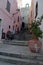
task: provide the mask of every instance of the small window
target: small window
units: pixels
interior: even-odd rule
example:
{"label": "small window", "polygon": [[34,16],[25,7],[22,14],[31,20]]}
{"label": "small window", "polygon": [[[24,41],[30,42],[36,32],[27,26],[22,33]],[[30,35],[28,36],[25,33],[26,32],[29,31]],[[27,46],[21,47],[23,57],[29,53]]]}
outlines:
{"label": "small window", "polygon": [[35,10],[35,14],[36,12],[35,17],[36,18],[38,14],[38,0],[36,3]]}
{"label": "small window", "polygon": [[23,19],[25,18],[23,17],[22,17]]}
{"label": "small window", "polygon": [[1,28],[1,23],[2,19],[0,17],[0,26]]}
{"label": "small window", "polygon": [[7,5],[6,9],[9,13],[10,11],[10,2],[7,0]]}
{"label": "small window", "polygon": [[16,21],[12,22],[15,23],[15,22]]}
{"label": "small window", "polygon": [[16,26],[17,28],[17,25]]}
{"label": "small window", "polygon": [[29,8],[29,4],[27,3],[25,7],[28,8]]}
{"label": "small window", "polygon": [[14,24],[13,26],[13,31],[14,29]]}
{"label": "small window", "polygon": [[19,21],[19,15],[18,17],[18,23]]}
{"label": "small window", "polygon": [[9,30],[11,28],[10,24],[9,26]]}
{"label": "small window", "polygon": [[1,17],[0,20],[1,21],[2,21]]}

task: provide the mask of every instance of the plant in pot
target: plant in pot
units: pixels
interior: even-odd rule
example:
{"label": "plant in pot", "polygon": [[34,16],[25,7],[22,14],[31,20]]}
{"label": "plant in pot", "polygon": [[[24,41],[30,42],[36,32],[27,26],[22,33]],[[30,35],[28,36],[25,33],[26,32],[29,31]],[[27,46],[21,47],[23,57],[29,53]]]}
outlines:
{"label": "plant in pot", "polygon": [[32,52],[37,53],[35,52],[40,52],[42,45],[42,44],[39,39],[40,38],[42,38],[42,33],[43,33],[41,29],[40,28],[41,23],[43,18],[43,14],[41,17],[34,20],[31,24],[30,30],[32,34],[32,38],[33,39],[29,40],[29,47],[31,51]]}

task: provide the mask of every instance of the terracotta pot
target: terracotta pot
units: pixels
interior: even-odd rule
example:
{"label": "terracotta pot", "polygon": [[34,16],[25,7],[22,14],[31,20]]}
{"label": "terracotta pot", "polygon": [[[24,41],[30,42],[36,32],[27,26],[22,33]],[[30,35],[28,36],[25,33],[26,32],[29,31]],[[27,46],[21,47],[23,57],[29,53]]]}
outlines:
{"label": "terracotta pot", "polygon": [[42,43],[37,39],[33,39],[29,41],[29,45],[30,51],[36,53],[36,52],[40,52],[42,45]]}

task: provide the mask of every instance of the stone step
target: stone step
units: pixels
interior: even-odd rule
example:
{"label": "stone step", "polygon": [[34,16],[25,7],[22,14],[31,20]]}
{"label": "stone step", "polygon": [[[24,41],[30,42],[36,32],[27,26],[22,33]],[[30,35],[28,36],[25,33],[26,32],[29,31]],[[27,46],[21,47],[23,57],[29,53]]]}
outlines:
{"label": "stone step", "polygon": [[0,55],[3,56],[15,58],[26,59],[37,60],[43,61],[43,55],[37,54],[32,54],[34,55],[29,54],[31,55],[27,55],[23,54],[25,55],[21,54],[17,54],[5,52],[0,52]]}
{"label": "stone step", "polygon": [[24,46],[28,46],[28,41],[24,41],[12,40],[13,41],[9,40],[2,40],[3,44],[15,45]]}
{"label": "stone step", "polygon": [[28,64],[32,65],[34,64],[37,65],[43,65],[43,61],[34,60],[26,59],[14,58],[5,56],[1,56],[0,54],[0,60],[3,61],[13,63],[15,63],[19,65],[30,65]]}
{"label": "stone step", "polygon": [[21,40],[30,40],[32,37],[33,36],[26,31],[22,32],[18,33],[20,34],[15,34],[14,37],[14,39]]}
{"label": "stone step", "polygon": [[12,55],[12,53],[0,52],[0,55],[10,57],[18,58],[25,59],[29,59],[28,56],[20,54],[15,54],[13,53]]}
{"label": "stone step", "polygon": [[37,59],[43,61],[43,56],[39,56],[41,57],[37,57]]}
{"label": "stone step", "polygon": [[29,54],[31,55],[27,55],[23,54],[25,55],[21,54],[17,54],[5,52],[0,52],[0,55],[4,56],[17,58],[26,59],[37,59],[37,57],[41,57],[41,54],[40,56],[36,55],[33,55]]}

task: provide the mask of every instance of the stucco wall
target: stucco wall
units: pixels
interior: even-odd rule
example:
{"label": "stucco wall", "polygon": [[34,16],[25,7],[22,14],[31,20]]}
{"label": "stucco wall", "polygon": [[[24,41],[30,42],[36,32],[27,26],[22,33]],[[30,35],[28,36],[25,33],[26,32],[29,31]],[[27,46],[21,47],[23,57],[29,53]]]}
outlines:
{"label": "stucco wall", "polygon": [[21,13],[23,18],[24,16],[24,19],[22,21],[27,24],[28,24],[28,20],[29,14],[29,5],[28,7],[26,6],[23,8],[21,8]]}
{"label": "stucco wall", "polygon": [[[7,0],[1,0],[0,1],[0,18],[2,19],[1,26],[1,32],[3,27],[5,34],[8,30],[8,27],[10,24],[11,28],[11,32],[13,28],[12,25],[13,27],[13,23],[15,20],[15,25],[16,25],[18,17],[18,16],[21,17],[21,12],[19,12],[15,15],[13,17],[12,13],[13,14],[17,12],[16,9],[18,9],[17,2],[16,0],[8,0],[10,2],[11,8],[10,6],[10,11],[9,13],[6,9],[7,4]],[[20,22],[18,23],[19,25],[19,29],[21,25],[20,26],[21,22],[21,19]]]}
{"label": "stucco wall", "polygon": [[[36,5],[36,1],[38,1],[38,15],[37,18],[40,17],[43,14],[43,0],[34,0],[34,17],[35,17],[35,5]],[[41,24],[40,27],[43,32],[43,19]],[[43,49],[43,38],[41,39],[41,42],[42,42],[42,49]],[[42,35],[43,35],[43,34]],[[43,37],[43,36],[42,36]]]}
{"label": "stucco wall", "polygon": [[[38,14],[37,18],[41,16],[42,14],[43,16],[43,0],[38,0],[34,0],[34,18],[35,16],[35,6],[37,1],[38,1]],[[43,31],[43,20],[41,25],[42,26],[40,26]]]}

